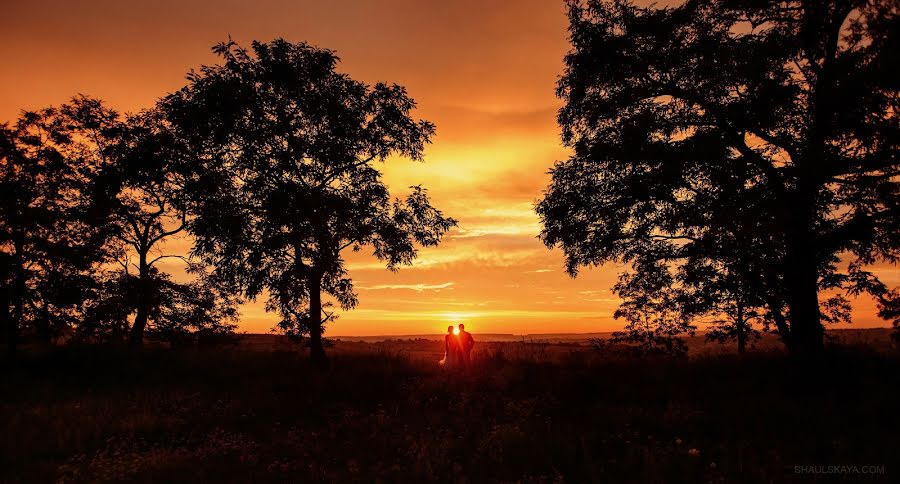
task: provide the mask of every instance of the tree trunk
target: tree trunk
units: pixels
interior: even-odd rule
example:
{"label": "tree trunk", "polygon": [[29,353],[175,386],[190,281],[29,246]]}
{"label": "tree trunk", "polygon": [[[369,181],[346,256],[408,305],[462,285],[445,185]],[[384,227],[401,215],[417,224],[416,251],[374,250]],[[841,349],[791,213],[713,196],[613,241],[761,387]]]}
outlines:
{"label": "tree trunk", "polygon": [[52,344],[53,334],[53,329],[51,325],[49,306],[48,302],[43,300],[43,305],[40,312],[40,317],[35,322],[35,330],[38,342],[46,346],[50,346]]}
{"label": "tree trunk", "polygon": [[742,301],[738,298],[737,305],[737,311],[736,326],[738,350],[739,355],[743,355],[745,352],[746,336],[746,332],[744,316],[744,309]]}
{"label": "tree trunk", "polygon": [[785,277],[790,324],[791,340],[791,351],[796,354],[812,354],[821,352],[823,348],[823,332],[818,297],[818,270],[817,249],[813,227],[815,212],[815,191],[799,183],[799,199],[796,203],[792,226],[788,230],[786,270]]}
{"label": "tree trunk", "polygon": [[323,369],[328,367],[329,362],[322,343],[322,318],[321,285],[322,276],[318,271],[313,271],[309,278],[309,297],[310,315],[308,324],[310,357],[313,365],[318,368]]}
{"label": "tree trunk", "polygon": [[[832,120],[836,98],[833,93],[836,85],[832,70],[840,38],[840,25],[852,9],[848,8],[836,25],[830,25],[828,9],[816,9],[817,2],[810,2],[805,8],[803,31],[804,37],[812,45],[822,45],[824,55],[821,65],[811,86],[807,108],[808,119],[804,145],[798,157],[793,160],[796,177],[796,186],[793,197],[789,197],[790,223],[787,232],[786,256],[787,270],[785,276],[792,340],[792,353],[799,355],[811,355],[822,353],[824,333],[818,299],[819,251],[815,229],[818,218],[819,193],[826,180],[831,163],[829,157]],[[824,25],[831,30],[823,36],[819,27]],[[811,58],[812,63],[817,63],[819,59]]]}
{"label": "tree trunk", "polygon": [[133,348],[140,348],[143,343],[143,337],[145,328],[147,324],[149,312],[149,298],[147,293],[150,287],[149,280],[149,267],[147,263],[147,252],[142,250],[139,254],[139,274],[136,313],[134,322],[129,335],[129,345]]}
{"label": "tree trunk", "polygon": [[8,343],[8,353],[11,359],[14,359],[17,353],[21,328],[24,318],[24,310],[25,288],[24,277],[20,270],[16,277],[14,294],[13,309],[13,314],[9,324],[7,337]]}
{"label": "tree trunk", "polygon": [[10,303],[6,288],[4,288],[0,295],[2,295],[2,300],[0,300],[0,344],[6,345],[9,337],[9,331],[12,321],[12,316],[10,310]]}
{"label": "tree trunk", "polygon": [[[791,352],[792,344],[790,330],[784,315],[784,303],[772,295],[770,289],[765,296],[765,301],[776,327],[778,334],[786,348]],[[767,284],[773,288],[778,286],[772,277],[767,277]]]}
{"label": "tree trunk", "polygon": [[0,318],[2,318],[2,328],[0,328],[2,332],[3,343],[7,346],[8,352],[8,356],[12,359],[15,354],[15,341],[16,337],[15,330],[15,322],[11,312],[10,311],[10,301],[4,297],[3,306],[0,310]]}
{"label": "tree trunk", "polygon": [[22,253],[24,244],[20,237],[16,237],[14,243],[15,253],[14,257],[15,273],[13,284],[12,299],[13,313],[8,323],[7,332],[7,339],[8,355],[10,359],[15,359],[17,353],[19,340],[20,331],[24,318],[24,303],[26,295],[26,283],[25,270]]}

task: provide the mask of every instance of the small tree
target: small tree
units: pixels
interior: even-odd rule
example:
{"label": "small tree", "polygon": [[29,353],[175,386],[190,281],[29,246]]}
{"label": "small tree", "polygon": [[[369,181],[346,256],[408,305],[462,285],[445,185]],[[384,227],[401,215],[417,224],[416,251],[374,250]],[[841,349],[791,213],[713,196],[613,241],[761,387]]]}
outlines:
{"label": "small tree", "polygon": [[96,280],[96,284],[85,308],[84,317],[76,328],[75,335],[75,341],[95,343],[119,343],[127,340],[130,331],[129,318],[134,312],[135,302],[135,296],[137,292],[137,278],[125,270],[119,271],[105,271],[99,274]]}
{"label": "small tree", "polygon": [[[100,100],[78,95],[68,104],[44,114],[43,124],[55,135],[55,153],[64,165],[76,167],[83,177],[90,177],[91,192],[81,194],[82,198],[89,197],[87,203],[100,208],[90,222],[90,227],[82,224],[79,230],[92,230],[104,236],[93,238],[91,249],[104,257],[92,261],[92,270],[102,270],[103,262],[117,261],[124,268],[125,274],[99,276],[98,293],[93,296],[107,302],[109,292],[126,293],[133,297],[119,300],[128,302],[130,308],[118,324],[127,324],[127,318],[134,314],[128,338],[131,345],[140,347],[151,309],[163,286],[155,283],[165,276],[153,274],[155,264],[165,258],[182,256],[161,253],[160,248],[169,238],[184,232],[188,214],[181,189],[190,177],[196,175],[191,166],[184,162],[183,153],[156,112],[150,110],[126,117],[104,105]],[[76,289],[84,293],[82,300],[91,293],[91,280],[69,281],[63,295]],[[87,320],[104,319],[112,314],[107,311],[103,316],[87,315]],[[125,285],[116,291],[108,286],[117,281]],[[63,233],[64,227],[55,227],[51,232],[55,234]],[[39,187],[42,192],[53,193],[52,187]],[[89,305],[93,311],[107,303]],[[132,267],[137,272],[133,281],[129,272]],[[65,279],[54,275],[49,281],[60,281]],[[51,277],[48,267],[42,270]],[[56,287],[52,285],[47,288],[54,292]],[[75,221],[84,216],[75,214]],[[103,325],[91,328],[89,332],[96,330]]]}
{"label": "small tree", "polygon": [[155,265],[163,259],[174,257],[184,259],[183,255],[163,253],[160,248],[170,239],[186,233],[188,213],[184,188],[190,178],[197,175],[183,157],[183,152],[165,127],[157,112],[147,111],[122,119],[110,110],[110,117],[119,127],[117,137],[106,141],[104,148],[111,160],[105,178],[109,191],[109,201],[113,214],[111,225],[117,243],[111,248],[128,275],[130,265],[136,272],[133,303],[134,320],[129,333],[129,344],[134,347],[141,346],[153,302],[162,296],[158,293],[168,286],[159,283],[169,278],[157,272],[154,276]]}
{"label": "small tree", "polygon": [[345,267],[342,252],[367,247],[392,270],[411,262],[418,254],[414,244],[435,245],[455,222],[430,205],[425,190],[416,186],[404,199],[392,199],[374,164],[394,154],[418,160],[434,132],[433,124],[411,118],[415,103],[401,86],[380,84],[370,87],[334,70],[339,59],[331,51],[278,39],[270,43],[253,42],[250,52],[229,41],[213,48],[225,62],[189,75],[189,85],[166,98],[160,105],[203,169],[204,177],[192,188],[196,217],[189,226],[197,241],[195,253],[249,298],[268,292],[267,308],[283,317],[279,327],[307,336],[313,362],[322,365],[327,363],[322,341],[323,326],[331,316],[323,314],[322,293],[331,296],[346,310],[358,303]]}
{"label": "small tree", "polygon": [[731,341],[736,342],[739,355],[745,353],[747,343],[757,341],[761,336],[761,332],[753,326],[766,318],[766,313],[757,307],[748,307],[741,294],[734,294],[728,299],[724,300],[715,314],[716,318],[711,321],[705,335],[705,340],[723,343]]}
{"label": "small tree", "polygon": [[696,329],[681,307],[685,303],[679,298],[680,293],[668,267],[656,262],[650,262],[647,266],[622,274],[613,291],[624,300],[614,314],[614,318],[623,318],[628,322],[623,330],[613,333],[612,342],[633,345],[641,355],[684,355],[688,351],[683,335],[693,335]]}
{"label": "small tree", "polygon": [[754,256],[745,253],[746,258],[728,258],[718,260],[707,257],[696,257],[679,267],[682,284],[686,289],[684,311],[691,318],[704,320],[707,324],[705,340],[721,343],[736,341],[738,353],[744,354],[747,343],[757,340],[761,334],[755,326],[769,328],[771,321],[770,315],[766,309],[766,287],[756,277],[747,260]]}

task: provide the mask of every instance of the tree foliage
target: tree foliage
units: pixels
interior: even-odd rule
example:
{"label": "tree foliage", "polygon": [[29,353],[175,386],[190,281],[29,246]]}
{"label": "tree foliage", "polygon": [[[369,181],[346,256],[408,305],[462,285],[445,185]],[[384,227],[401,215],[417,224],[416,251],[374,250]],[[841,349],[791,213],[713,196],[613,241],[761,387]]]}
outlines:
{"label": "tree foliage", "polygon": [[107,342],[121,342],[130,337],[133,325],[128,323],[140,301],[147,305],[147,334],[154,339],[176,345],[197,344],[226,337],[236,330],[237,302],[232,295],[223,291],[200,266],[192,265],[190,271],[196,275],[194,280],[182,283],[174,281],[171,276],[151,266],[148,279],[142,282],[141,277],[126,270],[105,272],[94,295],[89,301],[85,319],[77,328],[76,338],[81,341],[100,343]]}
{"label": "tree foliage", "polygon": [[0,264],[3,302],[1,315],[5,328],[5,339],[13,352],[22,333],[34,336],[45,342],[78,322],[84,303],[90,294],[95,266],[105,258],[103,247],[109,234],[106,230],[107,210],[98,200],[96,186],[97,176],[104,163],[86,147],[102,127],[82,121],[93,116],[97,106],[88,98],[76,97],[69,104],[33,112],[24,112],[14,125],[0,125],[0,188],[3,206],[0,212]]}

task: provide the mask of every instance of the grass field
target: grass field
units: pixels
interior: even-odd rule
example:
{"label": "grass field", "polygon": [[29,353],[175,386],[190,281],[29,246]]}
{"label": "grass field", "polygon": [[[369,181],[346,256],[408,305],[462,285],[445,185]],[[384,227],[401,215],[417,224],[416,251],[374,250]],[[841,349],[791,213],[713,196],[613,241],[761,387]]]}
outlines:
{"label": "grass field", "polygon": [[[639,360],[605,357],[577,343],[505,342],[479,344],[476,363],[468,373],[448,373],[435,366],[441,343],[427,339],[380,342],[340,341],[331,349],[332,369],[324,373],[311,371],[304,356],[288,346],[250,338],[236,348],[192,350],[150,349],[136,355],[109,349],[61,348],[42,355],[27,354],[14,368],[4,368],[0,401],[0,482],[249,482],[253,481],[330,482],[832,482],[836,480],[896,481],[899,471],[900,358],[895,352],[833,347],[822,361],[797,362],[776,351],[758,351],[741,358],[728,353],[699,352],[687,360]],[[847,476],[797,474],[795,466],[855,466],[858,473]]]}

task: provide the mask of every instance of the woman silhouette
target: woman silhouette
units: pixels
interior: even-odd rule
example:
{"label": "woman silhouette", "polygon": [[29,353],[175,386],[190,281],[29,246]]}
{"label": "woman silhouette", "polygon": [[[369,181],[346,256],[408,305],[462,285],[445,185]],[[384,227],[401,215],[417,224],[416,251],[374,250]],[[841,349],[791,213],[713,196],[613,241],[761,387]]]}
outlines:
{"label": "woman silhouette", "polygon": [[444,339],[445,343],[445,354],[443,359],[438,363],[445,368],[453,368],[460,365],[461,351],[459,341],[454,332],[454,326],[450,325],[447,330],[447,334]]}

